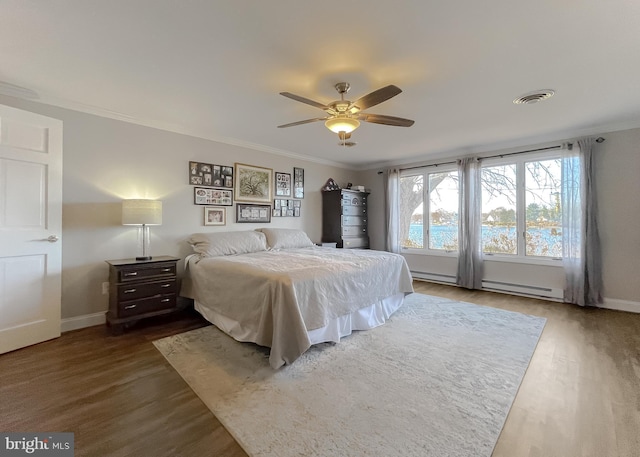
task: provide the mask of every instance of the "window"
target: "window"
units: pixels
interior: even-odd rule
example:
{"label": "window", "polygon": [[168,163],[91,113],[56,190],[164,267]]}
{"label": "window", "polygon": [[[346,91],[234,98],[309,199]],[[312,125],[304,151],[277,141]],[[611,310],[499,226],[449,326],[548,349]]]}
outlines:
{"label": "window", "polygon": [[497,166],[483,167],[482,172],[482,251],[487,253],[517,254],[517,232],[516,177],[517,169],[515,164]]}
{"label": "window", "polygon": [[400,176],[400,226],[399,224],[401,245],[403,249],[412,248],[416,248],[420,249],[424,248],[424,229],[423,212],[424,204],[423,185],[424,175]]}
{"label": "window", "polygon": [[400,178],[400,222],[399,226],[401,243],[403,249],[439,251],[443,252],[458,251],[458,173],[455,167],[438,167],[437,172],[434,168],[402,171]]}
{"label": "window", "polygon": [[561,200],[561,175],[562,163],[561,159],[557,159],[529,162],[525,162],[525,203],[526,207],[525,220],[525,255],[533,256],[562,257],[562,223]]}
{"label": "window", "polygon": [[557,258],[562,256],[562,237],[561,178],[562,160],[558,157],[522,155],[508,160],[493,161],[482,167],[482,249],[485,254],[497,254],[519,256]]}

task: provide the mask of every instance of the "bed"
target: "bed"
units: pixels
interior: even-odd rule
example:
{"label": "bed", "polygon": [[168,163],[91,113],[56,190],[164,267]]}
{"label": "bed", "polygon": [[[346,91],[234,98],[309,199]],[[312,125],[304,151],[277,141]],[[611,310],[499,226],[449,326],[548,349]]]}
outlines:
{"label": "bed", "polygon": [[253,343],[270,348],[269,364],[275,369],[291,363],[313,345],[323,342],[338,342],[353,331],[373,328],[384,323],[403,303],[405,295],[413,292],[412,279],[404,257],[393,253],[371,250],[338,249],[314,246],[304,231],[292,229],[261,229],[253,231],[203,233],[193,234],[188,240],[195,253],[185,259],[185,275],[180,295],[193,299],[195,309],[217,327],[238,341]]}

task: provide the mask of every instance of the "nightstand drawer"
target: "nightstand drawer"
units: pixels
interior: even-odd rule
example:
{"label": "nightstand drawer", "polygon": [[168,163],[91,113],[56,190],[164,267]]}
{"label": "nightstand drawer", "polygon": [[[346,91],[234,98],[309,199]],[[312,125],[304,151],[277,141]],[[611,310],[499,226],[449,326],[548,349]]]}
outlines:
{"label": "nightstand drawer", "polygon": [[159,310],[171,308],[175,307],[176,303],[176,296],[174,293],[169,295],[161,295],[148,298],[144,298],[137,300],[126,301],[118,304],[118,316],[121,317],[133,316],[147,313]]}
{"label": "nightstand drawer", "polygon": [[167,263],[144,265],[136,265],[121,267],[118,272],[118,282],[123,282],[165,276],[174,276],[176,273],[176,262],[167,262]]}
{"label": "nightstand drawer", "polygon": [[144,297],[150,297],[163,294],[175,294],[177,289],[175,279],[168,279],[157,281],[140,283],[122,284],[117,286],[117,293],[118,301],[128,301]]}

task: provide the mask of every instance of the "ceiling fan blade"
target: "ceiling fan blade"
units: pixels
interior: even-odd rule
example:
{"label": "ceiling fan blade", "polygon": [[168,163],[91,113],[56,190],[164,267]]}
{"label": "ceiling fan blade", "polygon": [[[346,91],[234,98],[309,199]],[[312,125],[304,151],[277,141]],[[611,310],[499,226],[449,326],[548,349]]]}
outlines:
{"label": "ceiling fan blade", "polygon": [[280,95],[282,95],[288,98],[307,104],[323,110],[330,110],[331,108],[325,105],[320,103],[301,96],[296,95],[288,92],[281,92]]}
{"label": "ceiling fan blade", "polygon": [[403,91],[395,85],[389,85],[387,86],[372,92],[360,98],[351,104],[348,109],[355,107],[359,108],[359,110],[363,110],[381,103],[401,93]]}
{"label": "ceiling fan blade", "polygon": [[323,121],[329,119],[329,117],[324,117],[326,118],[316,118],[299,121],[282,125],[279,125],[278,128],[283,128],[300,125],[319,121]]}
{"label": "ceiling fan blade", "polygon": [[394,126],[409,127],[413,125],[415,121],[408,119],[391,116],[374,114],[364,113],[359,113],[357,116],[358,119],[367,122],[386,125]]}

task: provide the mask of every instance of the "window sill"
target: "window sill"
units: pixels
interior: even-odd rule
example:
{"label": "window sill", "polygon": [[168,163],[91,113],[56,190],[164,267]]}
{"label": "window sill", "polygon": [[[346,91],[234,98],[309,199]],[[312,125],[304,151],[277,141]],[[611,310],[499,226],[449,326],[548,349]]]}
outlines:
{"label": "window sill", "polygon": [[531,257],[522,257],[510,256],[495,254],[493,255],[483,254],[483,261],[509,263],[524,264],[548,266],[561,267],[563,264],[562,259],[551,258]]}
{"label": "window sill", "polygon": [[428,256],[449,257],[457,258],[458,254],[457,251],[448,251],[434,250],[405,248],[401,248],[401,254],[422,255]]}
{"label": "window sill", "polygon": [[[495,254],[483,254],[483,261],[488,262],[510,263],[519,264],[540,265],[544,266],[561,267],[563,266],[562,259],[535,257],[520,257]],[[459,257],[457,251],[445,252],[447,251],[430,250],[420,249],[402,248],[400,253],[402,254],[426,256],[455,258]]]}

